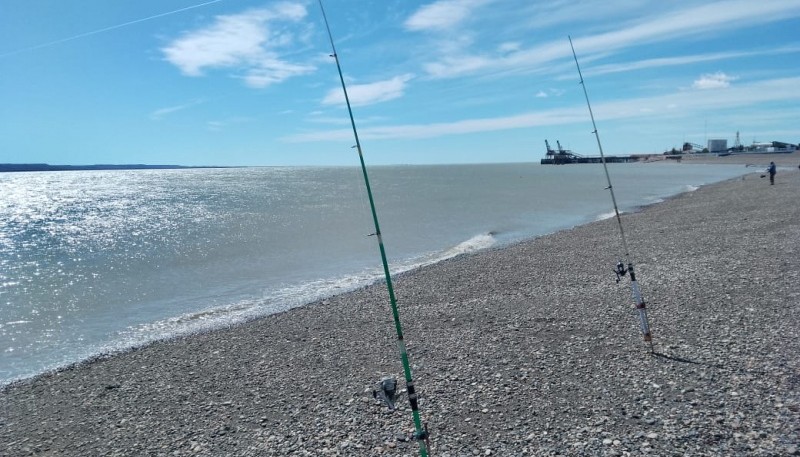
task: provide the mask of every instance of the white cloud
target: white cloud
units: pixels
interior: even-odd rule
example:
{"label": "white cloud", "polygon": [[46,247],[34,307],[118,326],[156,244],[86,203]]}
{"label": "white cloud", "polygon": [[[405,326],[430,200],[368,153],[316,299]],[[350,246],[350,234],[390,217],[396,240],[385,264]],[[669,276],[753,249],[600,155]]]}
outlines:
{"label": "white cloud", "polygon": [[291,77],[304,74],[314,70],[314,68],[306,65],[294,64],[270,57],[266,57],[259,63],[258,67],[249,69],[242,78],[248,86],[259,88],[265,87],[271,84],[281,82]]}
{"label": "white cloud", "polygon": [[228,119],[207,121],[207,126],[208,130],[213,131],[220,131],[232,125],[247,123],[252,122],[254,119],[247,117],[233,117]]}
{"label": "white cloud", "polygon": [[462,57],[445,57],[440,61],[422,65],[430,76],[436,78],[449,78],[469,74],[492,65],[493,60],[489,58],[478,56],[466,56]]}
{"label": "white cloud", "polygon": [[522,47],[521,43],[517,42],[506,42],[498,45],[498,51],[501,53],[510,53],[515,52],[521,49]]}
{"label": "white cloud", "polygon": [[694,81],[692,87],[696,89],[712,89],[725,88],[730,86],[730,82],[738,78],[729,76],[722,72],[718,72],[713,74],[703,74],[699,79]]}
{"label": "white cloud", "polygon": [[639,61],[613,64],[599,65],[583,72],[587,75],[597,75],[632,71],[636,70],[669,66],[677,66],[703,62],[744,57],[751,55],[756,55],[756,53],[741,53],[728,52],[724,53],[693,55],[661,58],[647,59]]}
{"label": "white cloud", "polygon": [[191,102],[179,105],[157,109],[150,114],[150,118],[154,120],[160,120],[164,117],[168,115],[203,103],[203,100],[196,100]]}
{"label": "white cloud", "polygon": [[534,30],[558,26],[564,30],[578,23],[589,21],[615,22],[626,15],[641,16],[644,11],[658,12],[660,5],[650,0],[605,0],[600,8],[590,2],[569,0],[563,1],[531,1],[517,14],[523,14],[528,18],[524,25],[530,30]]}
{"label": "white cloud", "polygon": [[605,51],[656,42],[671,40],[682,37],[713,33],[719,30],[728,31],[737,27],[751,27],[800,15],[800,4],[795,0],[782,0],[755,2],[748,0],[726,0],[688,7],[670,12],[660,12],[655,16],[647,18],[636,24],[609,32],[574,40],[576,49],[584,52]]}
{"label": "white cloud", "polygon": [[[590,60],[594,54],[615,52],[628,48],[688,37],[729,31],[733,28],[748,28],[800,16],[800,3],[796,0],[778,0],[763,2],[754,2],[747,0],[724,0],[705,4],[683,7],[681,2],[669,2],[654,10],[650,16],[643,16],[635,22],[609,31],[573,38],[574,45],[582,62]],[[423,65],[430,76],[436,78],[449,78],[490,71],[495,72],[506,70],[521,71],[539,71],[558,60],[571,57],[571,50],[563,38],[556,41],[545,42],[532,47],[521,48],[509,54],[507,48],[500,46],[494,54],[482,51],[478,54],[465,54],[466,46],[441,52],[436,60]],[[673,60],[652,60],[643,62],[642,66],[676,65],[681,64],[681,57]],[[726,54],[711,54],[695,57],[700,61],[727,58]],[[571,8],[567,2],[561,2],[562,7]],[[678,4],[677,9],[667,10]],[[612,67],[606,71],[615,71]]]}
{"label": "white cloud", "polygon": [[283,22],[296,23],[308,15],[304,5],[287,2],[277,4],[269,8],[254,9],[239,14],[217,16],[213,25],[186,33],[162,49],[167,61],[175,65],[187,76],[201,76],[205,70],[219,68],[232,68],[240,71],[246,84],[252,87],[263,87],[299,75],[314,71],[314,66],[286,62],[281,58],[277,50],[293,45],[297,39],[290,31],[272,26],[276,23]]}
{"label": "white cloud", "polygon": [[225,124],[223,122],[219,121],[208,121],[207,124],[208,129],[212,131],[221,131]]}
{"label": "white cloud", "polygon": [[[663,96],[636,98],[592,105],[598,121],[650,118],[670,118],[688,113],[732,111],[770,102],[800,100],[800,93],[794,89],[800,84],[800,77],[762,81],[754,84],[734,86],[727,91],[681,91]],[[413,124],[363,128],[358,132],[363,139],[419,139],[461,134],[496,131],[552,125],[558,125],[589,122],[585,106],[578,105],[574,107],[545,110],[495,118],[484,118],[429,124]],[[283,140],[289,142],[337,141],[350,139],[353,132],[346,129],[326,131],[319,131],[286,136]]]}
{"label": "white cloud", "polygon": [[[403,125],[363,128],[359,130],[359,136],[363,138],[376,139],[416,139],[437,137],[451,135],[506,130],[541,125],[556,125],[581,121],[586,119],[585,109],[577,108],[546,111],[494,118],[471,119],[453,122],[418,125]],[[343,129],[330,131],[321,131],[288,136],[282,139],[288,142],[305,142],[339,140],[349,139],[352,135],[352,130]]]}
{"label": "white cloud", "polygon": [[423,6],[404,22],[406,29],[413,31],[440,30],[450,29],[466,20],[474,9],[485,4],[492,0],[440,0]]}
{"label": "white cloud", "polygon": [[[336,125],[350,125],[350,121],[347,117],[343,116],[336,117],[322,116],[320,112],[315,112],[305,119],[307,122],[323,124]],[[361,119],[358,120],[361,122]]]}
{"label": "white cloud", "polygon": [[560,89],[551,88],[546,91],[544,90],[540,90],[536,93],[535,97],[540,98],[547,98],[552,96],[559,97],[563,95],[565,91],[561,89]]}
{"label": "white cloud", "polygon": [[562,42],[545,44],[532,49],[522,50],[498,57],[486,55],[466,55],[455,53],[445,55],[438,61],[422,65],[428,75],[434,78],[450,78],[478,73],[485,70],[496,72],[511,69],[517,71],[522,68],[533,68],[539,70],[546,68],[545,64],[570,55],[569,47]]}
{"label": "white cloud", "polygon": [[795,53],[800,52],[800,46],[788,46],[776,48],[755,50],[751,51],[729,52],[714,53],[647,59],[638,61],[594,66],[584,71],[584,75],[595,75],[624,72],[633,71],[642,69],[685,65],[697,63],[740,58],[756,56],[775,55]]}
{"label": "white cloud", "polygon": [[[620,73],[652,68],[688,65],[698,63],[758,56],[789,54],[800,52],[800,46],[787,46],[768,49],[761,49],[749,51],[733,52],[726,52],[647,59],[635,61],[584,67],[584,60],[581,63],[584,77],[616,73]],[[575,78],[574,71],[565,70],[565,74],[556,77],[555,80],[570,80]],[[585,60],[589,61],[594,60],[590,58]],[[600,55],[595,53],[595,57]]]}
{"label": "white cloud", "polygon": [[[349,85],[347,88],[348,95],[351,105],[356,106],[363,106],[382,102],[398,98],[402,96],[406,87],[406,83],[415,76],[411,74],[406,74],[395,77],[391,79],[367,84],[355,85]],[[321,103],[325,105],[343,104],[345,101],[341,88],[335,88],[330,90]]]}
{"label": "white cloud", "polygon": [[[334,117],[318,115],[314,116],[313,115],[306,118],[306,122],[322,124],[349,126],[351,121],[345,116]],[[380,116],[375,116],[363,117],[359,116],[358,121],[359,125],[373,124],[377,122],[385,121],[387,118]]]}

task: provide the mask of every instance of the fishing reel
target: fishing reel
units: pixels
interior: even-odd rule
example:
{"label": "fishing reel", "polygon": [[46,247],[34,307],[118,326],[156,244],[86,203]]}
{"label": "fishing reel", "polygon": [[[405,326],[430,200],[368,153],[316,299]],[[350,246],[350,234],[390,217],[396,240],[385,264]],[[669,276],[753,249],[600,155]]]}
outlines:
{"label": "fishing reel", "polygon": [[422,430],[415,432],[411,434],[410,439],[414,441],[424,441],[426,450],[430,451],[430,432],[429,434],[427,423],[425,423]]}
{"label": "fishing reel", "polygon": [[424,423],[421,430],[416,431],[411,433],[397,435],[397,440],[404,442],[412,441],[423,442],[425,447],[429,452],[430,448],[430,435],[427,423]]}
{"label": "fishing reel", "polygon": [[616,282],[619,283],[622,277],[623,277],[627,274],[628,270],[622,261],[619,261],[616,265],[616,267],[614,271],[616,275]]}

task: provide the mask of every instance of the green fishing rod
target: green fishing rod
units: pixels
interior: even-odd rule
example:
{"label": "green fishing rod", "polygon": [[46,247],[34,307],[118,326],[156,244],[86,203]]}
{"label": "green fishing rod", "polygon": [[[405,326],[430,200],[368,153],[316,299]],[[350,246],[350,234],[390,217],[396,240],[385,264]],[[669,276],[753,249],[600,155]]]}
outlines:
{"label": "green fishing rod", "polygon": [[593,134],[595,135],[598,147],[608,184],[607,188],[610,192],[616,219],[618,226],[623,248],[627,262],[627,267],[622,261],[618,261],[614,270],[617,276],[617,283],[619,283],[621,277],[627,273],[630,275],[632,296],[635,302],[635,307],[638,311],[640,327],[643,337],[644,342],[649,344],[651,352],[653,351],[652,337],[648,320],[646,306],[634,272],[634,265],[630,257],[630,253],[628,248],[618,207],[603,151],[598,131],[585,84],[577,57],[571,38],[568,36],[573,55],[587,104],[593,127]]}
{"label": "green fishing rod", "polygon": [[321,0],[318,0],[323,17],[333,53],[331,55],[335,60],[344,95],[355,140],[361,168],[366,188],[375,230],[374,234],[377,238],[391,306],[397,337],[397,343],[404,371],[408,397],[412,411],[413,419],[415,426],[415,432],[411,437],[419,443],[421,457],[427,457],[429,449],[429,435],[427,431],[427,427],[423,428],[418,407],[418,396],[415,390],[410,366],[395,295],[392,284],[391,276],[383,242],[376,210],[355,122],[340,63],[326,14]]}

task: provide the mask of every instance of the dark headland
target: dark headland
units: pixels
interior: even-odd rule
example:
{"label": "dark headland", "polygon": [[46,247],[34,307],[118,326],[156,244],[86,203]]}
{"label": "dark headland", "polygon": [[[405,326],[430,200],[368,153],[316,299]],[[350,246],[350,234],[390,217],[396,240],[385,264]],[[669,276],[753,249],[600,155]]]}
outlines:
{"label": "dark headland", "polygon": [[19,164],[7,163],[2,163],[0,166],[0,173],[5,172],[24,172],[47,171],[68,171],[91,170],[135,170],[158,169],[182,169],[205,168],[229,168],[231,167],[209,166],[193,166],[171,165],[126,164],[103,164],[81,165],[53,165],[42,163]]}

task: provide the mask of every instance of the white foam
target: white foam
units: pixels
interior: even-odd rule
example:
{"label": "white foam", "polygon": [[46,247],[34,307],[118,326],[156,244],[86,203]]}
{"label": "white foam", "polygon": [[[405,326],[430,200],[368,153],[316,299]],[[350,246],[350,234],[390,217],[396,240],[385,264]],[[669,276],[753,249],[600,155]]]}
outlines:
{"label": "white foam", "polygon": [[612,212],[603,213],[597,216],[595,220],[598,221],[599,221],[615,217],[616,215],[616,213],[612,211]]}
{"label": "white foam", "polygon": [[[382,268],[374,268],[341,277],[321,279],[264,291],[261,299],[247,299],[225,306],[211,307],[197,311],[132,327],[123,332],[120,343],[112,347],[104,347],[100,352],[112,352],[140,345],[151,341],[220,328],[244,322],[248,320],[276,313],[342,293],[348,292],[383,279],[384,274]],[[391,270],[391,274],[398,274],[493,246],[497,241],[491,233],[483,233],[475,236],[453,247],[396,264]]]}
{"label": "white foam", "polygon": [[400,273],[421,267],[430,265],[464,254],[475,252],[493,246],[497,241],[491,233],[484,233],[475,236],[453,247],[440,251],[413,259],[397,267],[392,269],[392,273]]}
{"label": "white foam", "polygon": [[650,205],[660,203],[665,201],[663,197],[662,196],[650,195],[647,195],[643,196],[645,206],[646,205]]}
{"label": "white foam", "polygon": [[443,254],[439,260],[443,260],[454,257],[458,255],[475,252],[493,246],[497,241],[495,237],[490,233],[477,235],[464,242],[463,242],[456,246],[443,252]]}
{"label": "white foam", "polygon": [[[247,299],[224,306],[212,307],[128,328],[115,345],[103,347],[100,352],[114,352],[141,345],[152,341],[225,327],[283,311],[328,297],[351,291],[383,279],[383,268],[374,268],[341,277],[320,279],[264,291],[261,299]],[[440,262],[461,255],[492,247],[497,241],[491,233],[483,233],[447,249],[416,258],[398,264],[390,270],[393,275]]]}

